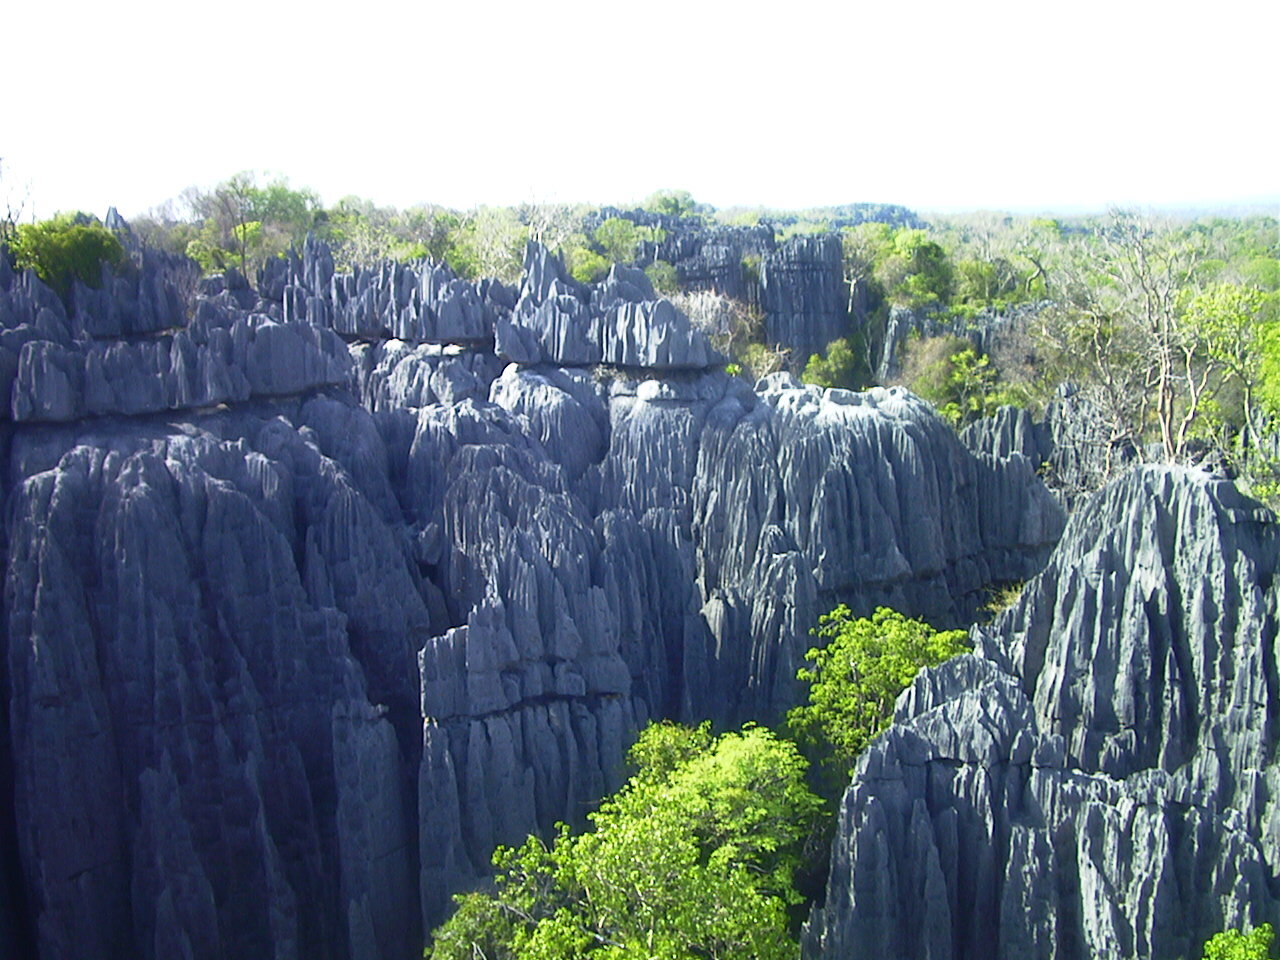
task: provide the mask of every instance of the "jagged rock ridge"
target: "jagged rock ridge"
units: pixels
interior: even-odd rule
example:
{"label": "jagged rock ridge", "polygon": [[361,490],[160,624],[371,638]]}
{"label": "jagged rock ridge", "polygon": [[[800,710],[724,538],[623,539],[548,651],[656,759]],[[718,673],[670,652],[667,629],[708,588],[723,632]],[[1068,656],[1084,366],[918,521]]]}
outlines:
{"label": "jagged rock ridge", "polygon": [[1009,406],[1001,407],[996,413],[968,425],[960,433],[961,440],[973,453],[1002,459],[1016,453],[1026,457],[1042,475],[1049,487],[1069,511],[1086,496],[1098,490],[1110,479],[1123,473],[1138,460],[1138,452],[1132,446],[1111,436],[1098,409],[1071,384],[1062,384],[1056,398],[1048,404],[1040,421],[1034,421],[1028,409]]}
{"label": "jagged rock ridge", "polygon": [[1280,690],[1277,680],[1277,528],[1273,517],[1226,481],[1178,468],[1144,468],[1108,487],[1077,512],[1049,564],[990,632],[976,632],[976,652],[923,673],[899,701],[894,726],[866,752],[843,799],[825,905],[815,910],[805,936],[806,957],[1195,958],[1211,933],[1280,917],[1280,767],[1276,761]]}
{"label": "jagged rock ridge", "polygon": [[429,264],[336,274],[323,246],[313,243],[263,276],[256,292],[235,276],[202,282],[192,300],[184,272],[140,258],[138,285],[171,311],[142,322],[86,323],[31,276],[0,267],[0,353],[11,372],[4,434],[7,556],[2,684],[7,700],[0,768],[14,770],[4,805],[0,938],[7,955],[51,957],[409,957],[456,889],[484,871],[491,847],[581,815],[620,778],[624,747],[647,716],[771,718],[794,698],[794,670],[816,616],[840,598],[864,607],[884,600],[954,621],[966,615],[986,582],[1028,575],[1041,564],[1063,520],[1025,461],[973,458],[923,405],[898,391],[859,395],[803,387],[781,377],[753,389],[725,372],[684,317],[654,298],[642,275],[620,269],[594,288],[573,284],[546,251],[531,249],[521,291],[458,281]]}

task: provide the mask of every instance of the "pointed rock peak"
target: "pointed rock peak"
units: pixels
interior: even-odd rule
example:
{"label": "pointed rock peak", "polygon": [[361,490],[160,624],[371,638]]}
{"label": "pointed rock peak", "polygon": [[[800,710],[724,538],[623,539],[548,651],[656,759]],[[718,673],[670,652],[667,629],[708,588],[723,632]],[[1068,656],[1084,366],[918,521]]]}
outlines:
{"label": "pointed rock peak", "polygon": [[536,241],[529,241],[526,245],[523,268],[524,274],[521,290],[521,299],[536,304],[543,302],[557,292],[567,292],[581,299],[585,299],[585,289],[573,280],[561,258]]}
{"label": "pointed rock peak", "polygon": [[603,286],[605,290],[605,300],[622,300],[632,302],[639,302],[657,299],[657,295],[649,278],[643,270],[615,263],[611,268]]}
{"label": "pointed rock peak", "polygon": [[115,207],[111,206],[108,211],[104,223],[104,227],[114,233],[132,238],[132,231],[130,226],[126,220],[120,215]]}

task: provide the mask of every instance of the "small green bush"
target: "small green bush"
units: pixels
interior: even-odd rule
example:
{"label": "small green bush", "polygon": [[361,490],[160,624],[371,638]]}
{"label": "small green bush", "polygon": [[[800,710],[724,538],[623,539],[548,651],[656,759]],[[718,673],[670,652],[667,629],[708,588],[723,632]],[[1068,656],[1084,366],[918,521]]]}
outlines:
{"label": "small green bush", "polygon": [[850,338],[841,338],[829,343],[823,355],[811,355],[801,376],[803,382],[829,388],[835,387],[854,390],[864,389],[870,381],[870,372],[861,352]]}
{"label": "small green bush", "polygon": [[680,288],[677,273],[675,267],[667,261],[658,259],[644,269],[657,294],[664,296],[670,296],[679,292]]}
{"label": "small green bush", "polygon": [[61,214],[52,219],[37,223],[18,225],[11,247],[16,265],[22,269],[33,269],[40,279],[66,300],[69,296],[74,279],[96,289],[101,280],[101,268],[104,263],[116,269],[126,261],[125,252],[118,238],[99,223],[82,215]]}
{"label": "small green bush", "polygon": [[578,247],[571,250],[567,258],[571,276],[580,283],[592,283],[602,278],[609,271],[610,263],[604,256],[584,247]]}

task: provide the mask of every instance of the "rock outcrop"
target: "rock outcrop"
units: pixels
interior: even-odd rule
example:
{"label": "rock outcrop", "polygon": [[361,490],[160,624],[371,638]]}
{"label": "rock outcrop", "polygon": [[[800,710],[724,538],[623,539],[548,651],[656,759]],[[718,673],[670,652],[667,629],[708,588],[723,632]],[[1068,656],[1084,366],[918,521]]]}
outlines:
{"label": "rock outcrop", "polygon": [[729,718],[776,717],[800,694],[794,679],[818,616],[844,601],[860,614],[885,604],[946,625],[968,622],[989,583],[1022,579],[1037,570],[1061,530],[1062,515],[1021,455],[998,461],[969,456],[927,405],[900,388],[855,393],[802,386],[783,373],[758,384],[760,403],[736,416],[722,407],[702,438],[693,507],[699,563],[712,644],[696,667],[713,687],[710,702],[738,705]]}
{"label": "rock outcrop", "polygon": [[1194,958],[1214,931],[1280,917],[1280,765],[1276,761],[1280,692],[1277,682],[1277,529],[1274,517],[1227,482],[1182,469],[1146,467],[1113,484],[1079,508],[1046,568],[989,631],[975,632],[975,652],[921,674],[899,701],[894,724],[862,757],[842,802],[825,904],[813,912],[804,941],[806,957],[951,958]]}
{"label": "rock outcrop", "polygon": [[785,242],[763,260],[761,271],[761,306],[764,313],[767,342],[787,347],[792,353],[793,366],[800,370],[811,354],[823,354],[829,342],[848,336],[851,330],[847,313],[849,296],[843,273],[841,241],[837,235],[795,237]]}
{"label": "rock outcrop", "polygon": [[606,365],[659,370],[699,370],[724,364],[725,358],[711,347],[705,335],[667,300],[657,298],[647,276],[641,271],[615,265],[604,283],[591,294],[570,279],[562,263],[537,244],[530,244],[525,259],[526,281],[513,313],[498,320],[496,346],[498,354],[518,363],[569,366]]}
{"label": "rock outcrop", "polygon": [[898,390],[860,395],[803,387],[783,376],[752,386],[723,372],[722,361],[638,271],[616,268],[601,285],[576,285],[544,250],[532,247],[521,290],[458,280],[436,265],[389,265],[339,274],[321,243],[264,270],[256,291],[235,275],[188,284],[171,263],[141,259],[119,306],[75,293],[71,311],[30,274],[15,274],[0,255],[0,365],[10,418],[0,423],[7,511],[0,743],[0,839],[0,945],[38,958],[411,957],[456,890],[483,875],[492,847],[582,816],[621,777],[624,750],[648,717],[774,718],[794,699],[794,670],[816,616],[841,599],[864,609],[883,601],[954,623],[964,619],[988,582],[1026,577],[1044,561],[1063,518],[1022,457],[974,458],[923,404]]}
{"label": "rock outcrop", "polygon": [[1042,419],[1036,422],[1027,409],[1003,406],[994,414],[968,425],[960,434],[962,442],[976,455],[1005,458],[1015,453],[1027,457],[1068,511],[1111,479],[1129,469],[1137,461],[1137,452],[1130,444],[1112,439],[1098,408],[1070,384],[1062,384],[1054,400],[1047,405]]}
{"label": "rock outcrop", "polygon": [[481,343],[491,340],[498,317],[510,312],[514,304],[514,291],[491,279],[471,284],[456,277],[447,265],[426,263],[403,264],[388,260],[369,268],[358,268],[352,273],[336,273],[331,254],[326,245],[308,236],[301,253],[269,263],[259,284],[267,296],[283,303],[283,318],[328,328],[345,337],[373,339],[391,338],[418,343]]}

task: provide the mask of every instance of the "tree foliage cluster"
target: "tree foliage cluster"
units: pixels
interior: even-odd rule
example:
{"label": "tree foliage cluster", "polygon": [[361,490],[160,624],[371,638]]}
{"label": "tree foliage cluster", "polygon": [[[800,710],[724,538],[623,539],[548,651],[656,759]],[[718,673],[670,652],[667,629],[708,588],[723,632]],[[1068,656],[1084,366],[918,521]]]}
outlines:
{"label": "tree foliage cluster", "polygon": [[[846,276],[867,287],[881,316],[893,306],[933,315],[935,327],[954,332],[909,340],[902,356],[902,380],[958,427],[1009,402],[1041,408],[1067,383],[1094,409],[1107,461],[1118,467],[1125,457],[1179,462],[1210,457],[1229,466],[1259,493],[1280,493],[1280,449],[1275,440],[1280,413],[1280,229],[1273,217],[1176,221],[1115,210],[1106,216],[1067,221],[982,214],[937,219],[925,230],[868,222],[843,231]],[[1013,316],[987,356],[965,334],[965,325],[983,321],[977,314]],[[1032,307],[1015,316],[1008,311],[1020,303]]]}
{"label": "tree foliage cluster", "polygon": [[49,220],[15,225],[8,243],[16,268],[34,270],[43,282],[66,300],[76,280],[95,289],[100,285],[103,265],[119,269],[126,261],[126,254],[118,238],[98,221],[83,214],[61,214]]}
{"label": "tree foliage cluster", "polygon": [[926,623],[881,606],[868,618],[855,617],[843,603],[821,618],[813,633],[826,643],[806,652],[807,665],[797,675],[809,684],[808,702],[790,710],[786,722],[800,743],[815,750],[837,772],[839,785],[846,783],[858,756],[890,723],[896,699],[922,668],[939,664],[969,650],[965,630],[936,631]]}
{"label": "tree foliage cluster", "polygon": [[[563,257],[573,276],[584,283],[600,279],[613,262],[633,263],[645,245],[661,243],[664,231],[614,216],[591,230],[585,226],[592,208],[586,205],[528,203],[513,207],[482,206],[462,211],[425,203],[401,210],[349,195],[326,209],[312,190],[292,187],[287,180],[246,170],[208,189],[192,188],[138,220],[133,226],[149,244],[192,256],[208,273],[234,268],[249,276],[269,258],[277,257],[312,233],[330,243],[340,270],[385,259],[406,261],[424,258],[446,263],[464,278],[495,277],[511,284],[519,280],[526,240],[536,240]],[[644,209],[679,217],[695,217],[702,208],[686,191],[659,191],[645,201]],[[666,293],[677,289],[672,265],[658,260],[649,271],[656,287]]]}
{"label": "tree foliage cluster", "polygon": [[[625,218],[610,217],[602,222],[589,236],[583,233],[572,233],[569,237],[569,245],[554,249],[565,257],[565,261],[575,279],[584,283],[597,281],[603,277],[614,263],[630,264],[636,260],[643,244],[657,245],[666,237],[663,229],[639,225]],[[659,272],[651,274],[651,279],[658,279],[664,287],[670,288],[672,279]],[[665,268],[672,270],[670,263]]]}
{"label": "tree foliage cluster", "polygon": [[692,956],[747,960],[794,957],[796,950],[787,930],[787,909],[799,901],[792,881],[805,839],[822,805],[804,783],[805,762],[793,745],[756,726],[712,738],[708,724],[693,728],[659,723],[644,730],[629,756],[638,769],[625,786],[591,815],[593,830],[574,836],[564,824],[549,844],[533,836],[518,848],[500,848],[492,858],[497,872],[493,891],[460,895],[456,913],[436,933],[426,955],[435,960],[471,960],[475,957],[549,960],[593,955],[602,958],[684,958]]}
{"label": "tree foliage cluster", "polygon": [[859,337],[845,337],[829,342],[823,353],[811,355],[801,375],[802,382],[829,388],[840,388],[854,390],[864,390],[871,382],[871,374],[866,359],[865,346]]}
{"label": "tree foliage cluster", "polygon": [[1280,411],[1280,260],[1275,221],[1270,221],[1270,236],[1253,221],[1178,224],[1117,212],[1075,240],[1050,277],[1053,306],[1042,312],[1031,333],[1043,383],[1074,382],[1091,402],[1107,435],[1109,449],[1131,450],[1135,457],[1178,462],[1210,456],[1228,464],[1247,481],[1261,486],[1280,477],[1276,460],[1263,449],[1263,435],[1274,436]]}
{"label": "tree foliage cluster", "polygon": [[1255,928],[1227,930],[1214,935],[1204,946],[1203,960],[1269,960],[1273,955],[1272,950],[1275,934],[1271,924],[1264,923]]}
{"label": "tree foliage cluster", "polygon": [[846,274],[849,279],[867,282],[875,295],[892,305],[920,309],[936,309],[949,303],[955,280],[955,269],[944,248],[925,230],[905,227],[895,228],[883,223],[865,223],[842,232],[842,239]]}
{"label": "tree foliage cluster", "polygon": [[965,339],[952,335],[943,335],[935,337],[912,337],[905,344],[902,379],[911,391],[933,404],[941,416],[954,427],[959,428],[979,418],[991,415],[1002,405],[1022,403],[1024,395],[1016,386],[1002,379],[990,356],[981,353]]}

